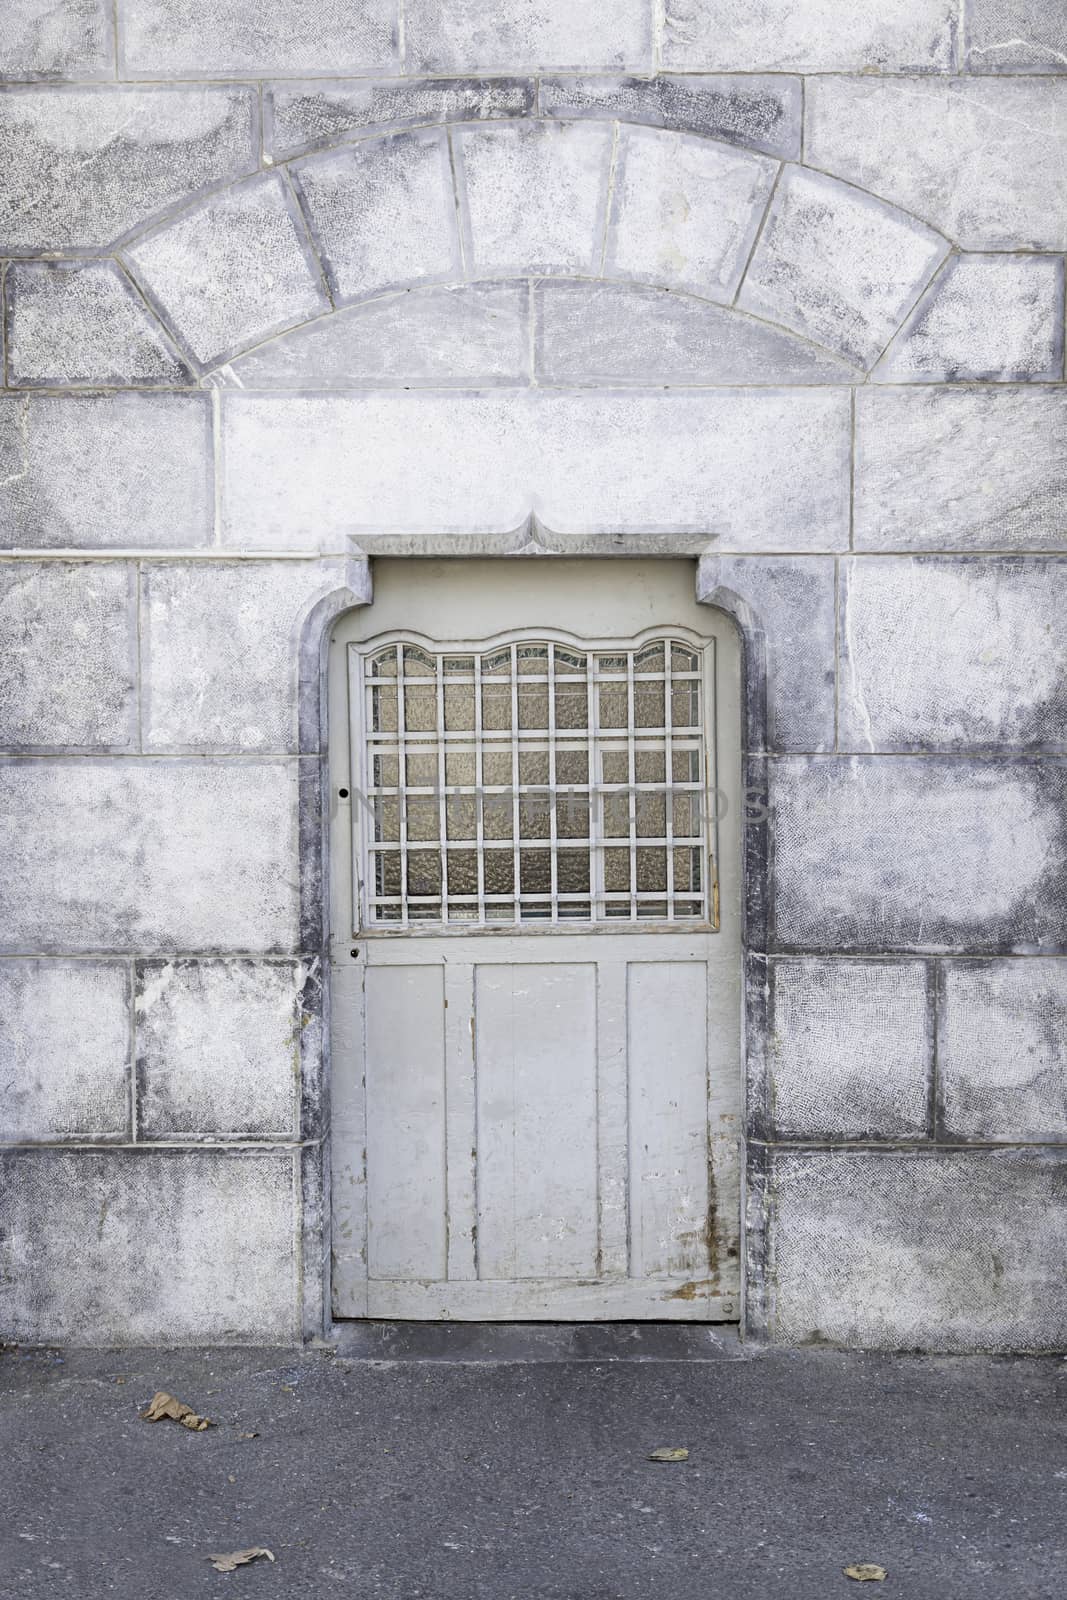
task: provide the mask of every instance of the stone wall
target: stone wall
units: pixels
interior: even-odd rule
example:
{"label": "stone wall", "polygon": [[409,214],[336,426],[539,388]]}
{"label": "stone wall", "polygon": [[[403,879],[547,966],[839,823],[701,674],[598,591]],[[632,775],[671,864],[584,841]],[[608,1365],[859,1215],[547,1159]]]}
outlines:
{"label": "stone wall", "polygon": [[0,51],[0,268],[3,272],[0,554],[0,1338],[84,1341],[293,1340],[322,1328],[328,1120],[318,649],[330,618],[367,597],[365,554],[382,538],[482,549],[536,513],[561,548],[701,549],[700,593],[739,618],[749,658],[748,760],[773,809],[748,835],[748,1326],[774,1339],[942,1349],[1067,1347],[1067,767],[1064,253],[1067,248],[1067,20],[1040,0],[600,0],[344,0],[7,0]]}

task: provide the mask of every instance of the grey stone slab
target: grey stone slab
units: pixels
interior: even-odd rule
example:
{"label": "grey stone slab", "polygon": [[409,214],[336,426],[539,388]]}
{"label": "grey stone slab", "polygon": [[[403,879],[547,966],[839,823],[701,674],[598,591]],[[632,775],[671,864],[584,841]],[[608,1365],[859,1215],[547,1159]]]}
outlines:
{"label": "grey stone slab", "polygon": [[1062,73],[1067,67],[1067,14],[1061,5],[1044,0],[965,0],[965,65],[969,72]]}
{"label": "grey stone slab", "polygon": [[0,847],[5,866],[0,888],[0,937],[4,951],[15,953],[152,951],[289,952],[297,946],[298,930],[297,776],[294,763],[282,761],[122,760],[69,759],[0,762]]}
{"label": "grey stone slab", "polygon": [[0,563],[0,749],[128,749],[137,739],[136,640],[136,572],[127,563],[18,562]]}
{"label": "grey stone slab", "polygon": [[1067,611],[1067,563],[1062,559],[995,557],[862,557],[848,562],[841,593],[841,748],[848,750],[989,749],[1064,749],[1067,745],[1067,671],[1062,644],[1063,619]]}
{"label": "grey stone slab", "polygon": [[149,1139],[295,1138],[299,1134],[301,1001],[307,974],[301,963],[242,960],[145,961],[137,964],[136,1023],[139,1133]]}
{"label": "grey stone slab", "polygon": [[490,7],[481,0],[407,0],[405,15],[407,57],[411,70],[434,72],[573,70],[587,68],[651,70],[653,59],[652,9],[642,0],[604,0],[595,6],[575,5],[572,0],[546,0],[534,7],[525,0],[502,0]]}
{"label": "grey stone slab", "polygon": [[1067,247],[1067,79],[962,78],[901,80],[826,76],[812,79],[807,89],[805,160],[911,211],[955,240],[962,248],[973,251],[1026,248],[1054,251]]}
{"label": "grey stone slab", "polygon": [[[743,618],[748,639],[760,650],[766,700],[765,715],[767,748],[777,751],[821,751],[835,748],[835,629],[834,560],[827,557],[706,557],[702,559],[698,575],[698,597],[706,603],[723,605]],[[751,662],[748,673],[759,669]]]}
{"label": "grey stone slab", "polygon": [[610,124],[544,123],[457,127],[452,137],[457,159],[457,185],[468,266],[474,275],[487,277],[520,273],[593,273],[599,271],[603,246],[604,209],[612,148]]}
{"label": "grey stone slab", "polygon": [[130,973],[126,963],[88,961],[0,960],[0,1057],[4,1079],[4,1108],[0,1126],[0,1141],[12,1143],[78,1139],[110,1139],[126,1137],[129,1124],[131,1078],[130,1027]]}
{"label": "grey stone slab", "polygon": [[361,0],[358,6],[302,0],[263,0],[253,8],[243,0],[217,0],[211,5],[190,5],[181,0],[120,0],[123,68],[127,76],[139,78],[213,77],[321,73],[359,73],[399,66],[399,0]]}
{"label": "grey stone slab", "polygon": [[9,90],[0,100],[0,255],[31,255],[49,251],[91,252],[113,243],[204,188],[249,173],[258,167],[257,105],[254,91],[237,87],[169,87],[151,88],[117,87]]}
{"label": "grey stone slab", "polygon": [[443,132],[429,130],[388,135],[309,158],[294,170],[333,294],[340,299],[353,299],[421,282],[436,282],[462,275],[448,146]]}
{"label": "grey stone slab", "polygon": [[1031,255],[975,254],[952,257],[931,285],[875,369],[874,380],[887,382],[1016,381],[1058,381],[1064,372],[1064,264],[1062,258]]}
{"label": "grey stone slab", "polygon": [[0,80],[27,80],[71,78],[90,79],[112,76],[114,69],[114,46],[111,5],[105,0],[7,0],[0,44]]}
{"label": "grey stone slab", "polygon": [[926,963],[793,958],[769,962],[770,1004],[766,1060],[767,1119],[774,1139],[911,1139],[927,1137],[930,1127],[933,1033]]}
{"label": "grey stone slab", "polygon": [[200,364],[208,365],[321,313],[330,307],[318,262],[313,255],[293,195],[283,177],[269,173],[207,198],[191,211],[165,224],[130,246],[125,255],[138,281],[161,308],[170,324]]}
{"label": "grey stone slab", "polygon": [[952,0],[880,0],[880,4],[841,6],[837,0],[752,0],[739,6],[736,0],[666,0],[663,51],[664,67],[674,70],[849,72],[947,72],[953,67],[958,10]]}
{"label": "grey stone slab", "polygon": [[141,628],[144,748],[148,751],[296,751],[298,747],[297,665],[303,621],[318,599],[344,585],[342,564],[310,561],[213,563],[146,563],[142,580]]}
{"label": "grey stone slab", "polygon": [[299,1339],[294,1157],[293,1153],[141,1150],[106,1151],[25,1150],[0,1154],[0,1199],[5,1217],[0,1296],[0,1321],[9,1339],[111,1347],[165,1342],[169,1347],[210,1341],[288,1344]]}
{"label": "grey stone slab", "polygon": [[530,289],[525,282],[437,286],[406,291],[345,310],[268,343],[231,364],[236,381],[244,388],[329,388],[402,387],[524,384],[530,381]]}
{"label": "grey stone slab", "polygon": [[[224,543],[240,548],[343,549],[345,539],[362,534],[500,534],[519,527],[533,510],[558,535],[703,532],[727,549],[824,550],[847,547],[849,398],[845,389],[799,389],[681,395],[563,395],[536,391],[507,395],[480,394],[283,397],[222,393],[223,444],[222,505]],[[362,442],[358,454],[347,446],[354,437]]]}
{"label": "grey stone slab", "polygon": [[941,1123],[947,1138],[988,1141],[1067,1141],[1067,963],[1061,960],[1035,959],[944,963],[939,1009],[938,1066]]}
{"label": "grey stone slab", "polygon": [[948,252],[947,241],[906,215],[824,175],[788,167],[778,187],[738,301],[741,307],[785,325],[867,368],[877,359]]}
{"label": "grey stone slab", "polygon": [[190,368],[121,269],[111,261],[70,266],[53,263],[13,262],[6,274],[8,381],[11,386],[81,387],[94,386],[180,386],[192,383]]}
{"label": "grey stone slab", "polygon": [[491,78],[381,80],[364,83],[315,81],[266,85],[264,92],[264,145],[274,159],[282,159],[391,127],[473,121],[531,115],[536,107],[536,90],[533,78]]}
{"label": "grey stone slab", "polygon": [[603,117],[695,134],[786,159],[799,158],[801,141],[801,79],[745,73],[741,75],[657,77],[572,76],[542,79],[538,87],[541,114],[556,118]]}
{"label": "grey stone slab", "polygon": [[1061,1151],[782,1151],[769,1154],[766,1178],[750,1191],[750,1217],[766,1202],[775,1264],[767,1292],[771,1337],[784,1343],[831,1343],[855,1348],[963,1353],[971,1351],[1062,1351],[1067,1341],[1067,1155]]}
{"label": "grey stone slab", "polygon": [[562,282],[535,285],[536,370],[540,381],[581,385],[610,384],[708,386],[720,384],[765,385],[847,384],[861,381],[857,370],[806,340],[734,310],[661,288],[634,284]]}
{"label": "grey stone slab", "polygon": [[1067,395],[1058,387],[976,389],[900,388],[864,389],[857,394],[855,536],[858,549],[1067,549]]}
{"label": "grey stone slab", "polygon": [[666,130],[625,127],[619,133],[605,270],[612,275],[687,290],[715,301],[730,302],[740,283],[778,167],[768,158]]}
{"label": "grey stone slab", "polygon": [[1062,843],[1067,800],[1067,767],[1059,761],[977,760],[934,756],[784,757],[769,762],[773,863],[774,947],[785,950],[878,952],[1039,953],[1067,950],[1067,862]]}
{"label": "grey stone slab", "polygon": [[206,395],[126,394],[88,396],[0,395],[0,544],[5,548],[197,547],[211,541],[214,517],[210,398]]}

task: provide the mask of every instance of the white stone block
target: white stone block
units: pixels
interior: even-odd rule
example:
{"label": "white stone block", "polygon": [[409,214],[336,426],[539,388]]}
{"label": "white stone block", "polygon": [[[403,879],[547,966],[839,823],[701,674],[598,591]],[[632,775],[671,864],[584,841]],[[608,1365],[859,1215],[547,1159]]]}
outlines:
{"label": "white stone block", "polygon": [[97,79],[112,75],[114,52],[112,8],[107,0],[36,0],[7,0],[0,37],[0,79],[25,80],[60,78]]}
{"label": "white stone block", "polygon": [[1067,548],[1067,396],[1061,388],[942,389],[931,387],[865,389],[857,393],[855,536],[857,549],[1014,549],[1052,550]]}
{"label": "white stone block", "polygon": [[312,158],[294,169],[331,287],[337,299],[350,300],[393,288],[461,276],[461,270],[448,146],[445,135],[433,129],[382,136]]}
{"label": "white stone block", "polygon": [[0,939],[8,952],[190,950],[274,953],[294,950],[298,940],[297,764],[285,761],[123,760],[70,760],[0,762]]}
{"label": "white stone block", "polygon": [[1063,73],[1067,66],[1067,13],[1062,6],[1049,0],[966,0],[966,67],[969,72]]}
{"label": "white stone block", "polygon": [[764,212],[778,166],[766,157],[730,150],[706,140],[654,129],[622,128],[619,135],[614,192],[606,264],[608,275],[688,290],[714,301],[729,302],[736,292]]}
{"label": "white stone block", "polygon": [[137,971],[136,1020],[139,1134],[148,1139],[296,1138],[299,1133],[301,1066],[301,998],[307,970],[297,962],[175,960],[139,962]]}
{"label": "white stone block", "polygon": [[842,593],[840,747],[848,750],[1002,749],[1067,749],[1067,683],[1063,673],[1062,620],[1067,611],[1067,562],[1057,559],[938,557],[895,558],[861,557],[849,561]]}
{"label": "white stone block", "polygon": [[694,70],[839,72],[865,70],[875,72],[915,71],[944,72],[952,69],[957,16],[954,0],[878,0],[878,4],[842,4],[837,0],[693,0],[666,0],[663,64],[670,71]]}
{"label": "white stone block", "polygon": [[1067,79],[918,78],[901,80],[826,76],[810,80],[806,104],[805,160],[912,212],[945,233],[964,249],[976,251],[1027,248],[1062,252],[1067,244]]}
{"label": "white stone block", "polygon": [[80,265],[13,262],[7,269],[6,284],[9,332],[7,358],[9,384],[14,385],[64,388],[96,386],[141,387],[190,385],[190,368],[121,269],[113,261]]}
{"label": "white stone block", "polygon": [[288,1152],[141,1151],[20,1151],[0,1155],[0,1199],[6,1222],[0,1247],[0,1322],[8,1338],[79,1346],[165,1345],[171,1347],[200,1343],[290,1344],[300,1338],[297,1157]]}
{"label": "white stone block", "polygon": [[129,1127],[131,1079],[130,972],[126,963],[90,961],[1,960],[0,965],[0,1054],[4,1083],[0,1141],[15,1143],[56,1140],[124,1138]]}
{"label": "white stone block", "polygon": [[652,10],[643,0],[598,0],[597,5],[575,4],[573,0],[499,0],[488,6],[481,0],[407,0],[405,15],[409,70],[437,73],[601,68],[609,70],[626,67],[649,71],[653,64]]}
{"label": "white stone block", "polygon": [[128,749],[137,743],[136,645],[136,572],[127,563],[18,562],[0,563],[0,749],[38,751],[61,749]]}
{"label": "white stone block", "polygon": [[778,187],[738,300],[740,307],[784,325],[866,368],[880,355],[920,293],[948,253],[948,242],[907,216],[823,175],[790,167]]}
{"label": "white stone block", "polygon": [[47,251],[91,251],[111,244],[202,189],[248,173],[258,167],[255,90],[241,87],[168,87],[161,89],[103,87],[8,90],[0,100],[0,255],[30,255]]}
{"label": "white stone block", "polygon": [[439,124],[532,115],[536,105],[536,85],[532,78],[491,78],[430,79],[426,80],[379,79],[368,82],[310,80],[302,83],[283,82],[264,87],[264,147],[276,161],[359,137],[369,132],[414,125]]}
{"label": "white stone block", "polygon": [[761,77],[747,72],[732,76],[681,75],[648,77],[592,75],[542,78],[537,86],[540,114],[568,120],[577,117],[612,118],[649,127],[671,128],[786,159],[799,158],[801,142],[801,79],[774,74]]}
{"label": "white stone block", "polygon": [[949,962],[943,966],[938,1048],[938,1066],[943,1127],[948,1138],[990,1141],[1067,1141],[1067,961],[1038,959],[983,962]]}
{"label": "white stone block", "polygon": [[457,179],[468,269],[474,276],[487,277],[525,273],[598,273],[603,246],[604,212],[612,144],[610,124],[550,123],[469,126],[455,130],[453,137],[457,158]]}
{"label": "white stone block", "polygon": [[603,531],[700,531],[722,549],[827,550],[847,548],[849,403],[846,389],[719,391],[698,395],[560,395],[552,393],[287,397],[223,393],[223,540],[232,547],[342,550],[360,531],[463,534],[507,531],[524,523],[532,508],[552,530],[574,535]]}
{"label": "white stone block", "polygon": [[399,0],[359,0],[358,6],[309,4],[304,0],[261,0],[253,7],[244,0],[214,0],[209,4],[189,4],[184,0],[119,0],[123,62],[126,75],[137,78],[230,77],[315,73],[356,73],[399,66]]}
{"label": "white stone block", "polygon": [[1064,266],[1062,258],[1030,255],[978,254],[953,257],[938,275],[873,372],[876,382],[915,382],[1060,380],[1064,369]]}
{"label": "white stone block", "polygon": [[289,186],[280,176],[269,174],[207,198],[197,208],[165,224],[131,246],[125,254],[134,273],[198,362],[205,366],[330,309],[319,266],[312,253]]}

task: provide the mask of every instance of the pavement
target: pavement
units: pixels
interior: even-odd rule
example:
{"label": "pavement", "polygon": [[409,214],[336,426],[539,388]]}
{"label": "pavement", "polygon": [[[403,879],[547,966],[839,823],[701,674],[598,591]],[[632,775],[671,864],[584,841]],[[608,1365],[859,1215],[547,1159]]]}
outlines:
{"label": "pavement", "polygon": [[[352,1329],[332,1348],[94,1352],[5,1348],[0,1354],[0,1597],[12,1600],[129,1596],[131,1600],[293,1600],[333,1596],[420,1600],[844,1600],[851,1594],[914,1600],[1065,1600],[1067,1585],[1067,1362],[1060,1358],[938,1358],[742,1348],[730,1335],[703,1329]],[[137,1415],[162,1388],[214,1420],[203,1433]],[[259,1546],[274,1554],[222,1574],[205,1557]],[[873,1562],[888,1574],[861,1586],[843,1568]],[[656,1448],[689,1450],[685,1461],[650,1462]]]}

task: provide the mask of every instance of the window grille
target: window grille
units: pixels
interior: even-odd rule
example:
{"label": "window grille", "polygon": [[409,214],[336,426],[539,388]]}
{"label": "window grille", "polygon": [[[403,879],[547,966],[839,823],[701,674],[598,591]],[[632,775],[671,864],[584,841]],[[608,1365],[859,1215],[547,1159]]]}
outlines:
{"label": "window grille", "polygon": [[634,644],[581,648],[543,637],[447,650],[409,639],[352,648],[352,691],[362,702],[362,769],[357,779],[362,799],[361,899],[365,926],[644,923],[651,920],[690,924],[715,920],[714,890],[709,875],[705,717],[710,700],[713,644],[661,634]]}

